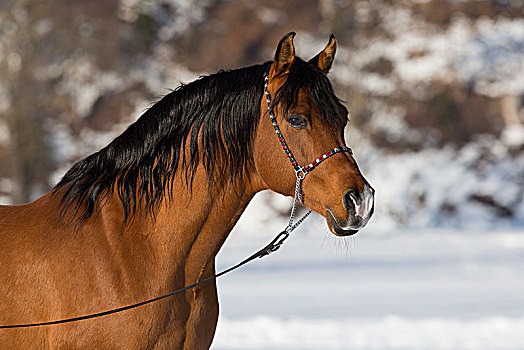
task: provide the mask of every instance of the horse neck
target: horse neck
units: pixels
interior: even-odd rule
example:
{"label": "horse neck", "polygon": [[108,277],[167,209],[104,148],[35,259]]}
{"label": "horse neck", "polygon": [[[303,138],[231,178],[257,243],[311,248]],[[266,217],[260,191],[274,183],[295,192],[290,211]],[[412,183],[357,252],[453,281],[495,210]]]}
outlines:
{"label": "horse neck", "polygon": [[[214,274],[214,259],[229,233],[253,196],[259,189],[255,182],[246,180],[252,175],[246,174],[243,181],[230,186],[225,181],[225,185],[217,185],[224,182],[209,183],[204,170],[197,170],[192,187],[188,187],[183,176],[175,177],[174,190],[170,200],[166,199],[159,209],[154,218],[140,213],[124,232],[117,233],[117,218],[114,214],[120,204],[112,199],[112,204],[103,209],[102,217],[111,218],[114,228],[107,232],[107,240],[120,240],[122,249],[139,253],[143,260],[136,268],[144,270],[144,263],[160,285],[178,280],[183,276],[184,284],[192,283]],[[177,286],[167,285],[167,288],[172,288]],[[111,220],[102,219],[106,222]]]}

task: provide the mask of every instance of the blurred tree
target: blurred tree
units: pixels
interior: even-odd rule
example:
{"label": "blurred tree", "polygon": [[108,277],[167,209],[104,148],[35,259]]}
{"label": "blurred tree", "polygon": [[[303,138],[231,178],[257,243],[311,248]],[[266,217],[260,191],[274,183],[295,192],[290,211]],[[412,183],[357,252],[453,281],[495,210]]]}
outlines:
{"label": "blurred tree", "polygon": [[29,1],[5,1],[0,4],[2,11],[1,42],[6,57],[0,65],[0,71],[5,80],[3,89],[9,108],[1,114],[10,133],[10,147],[12,169],[11,174],[16,180],[17,185],[12,196],[15,203],[27,202],[49,188],[50,155],[46,140],[45,121],[49,115],[48,103],[46,94],[41,92],[49,91],[50,86],[45,81],[35,80],[34,71],[40,59],[38,51],[34,48],[38,39],[33,27],[34,20],[28,12],[29,8]]}
{"label": "blurred tree", "polygon": [[[58,122],[66,125],[73,137],[84,128],[83,124],[90,119],[92,107],[101,94],[111,94],[116,83],[102,79],[102,72],[113,72],[124,77],[135,63],[140,61],[141,55],[149,53],[154,40],[154,23],[141,18],[134,27],[122,21],[117,17],[119,1],[114,0],[89,2],[79,1],[6,0],[0,2],[0,96],[7,108],[0,108],[0,116],[10,135],[8,148],[0,152],[9,162],[11,168],[0,171],[0,178],[12,178],[16,184],[10,193],[13,203],[23,203],[34,199],[51,188],[50,175],[59,165],[53,153],[54,124]],[[118,119],[119,113],[113,113],[114,119]],[[144,39],[135,41],[136,36]],[[151,36],[147,41],[144,36]]]}

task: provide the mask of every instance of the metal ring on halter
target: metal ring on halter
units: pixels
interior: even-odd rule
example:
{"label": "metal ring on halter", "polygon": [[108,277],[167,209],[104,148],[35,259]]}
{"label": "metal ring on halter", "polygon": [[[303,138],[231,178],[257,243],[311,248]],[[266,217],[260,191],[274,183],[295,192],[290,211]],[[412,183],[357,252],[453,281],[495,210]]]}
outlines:
{"label": "metal ring on halter", "polygon": [[308,173],[303,167],[299,167],[298,169],[294,169],[297,179],[298,180],[303,180]]}

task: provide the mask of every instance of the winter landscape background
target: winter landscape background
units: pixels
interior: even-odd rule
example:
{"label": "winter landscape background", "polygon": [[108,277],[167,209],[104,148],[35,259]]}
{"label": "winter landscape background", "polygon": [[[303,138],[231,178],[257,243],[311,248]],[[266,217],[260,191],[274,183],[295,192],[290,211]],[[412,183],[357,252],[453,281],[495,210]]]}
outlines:
{"label": "winter landscape background", "polygon": [[[32,200],[49,190],[74,162],[104,146],[162,95],[180,84],[205,74],[270,60],[281,35],[295,30],[297,54],[307,60],[322,49],[332,31],[340,44],[330,77],[337,93],[349,107],[352,118],[345,135],[367,180],[376,188],[376,212],[369,225],[354,238],[340,239],[330,235],[319,215],[308,219],[279,252],[218,280],[221,314],[213,349],[523,349],[524,339],[524,3],[520,0],[440,0],[364,1],[342,0],[243,1],[135,0],[75,1],[5,0],[0,3],[0,204],[16,204]],[[256,196],[218,256],[218,269],[224,269],[250,255],[284,227],[290,208],[290,200],[268,192]]]}

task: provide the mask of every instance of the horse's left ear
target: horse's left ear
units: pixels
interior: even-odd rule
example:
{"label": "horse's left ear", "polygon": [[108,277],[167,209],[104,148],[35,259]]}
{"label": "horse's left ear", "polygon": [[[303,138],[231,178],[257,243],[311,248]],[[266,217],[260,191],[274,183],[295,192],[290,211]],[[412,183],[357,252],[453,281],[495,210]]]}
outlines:
{"label": "horse's left ear", "polygon": [[318,67],[324,74],[328,73],[332,65],[336,51],[336,45],[337,47],[336,40],[334,34],[331,34],[329,41],[324,50],[308,61],[312,64]]}

